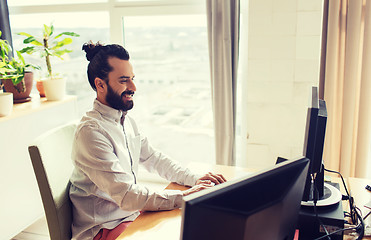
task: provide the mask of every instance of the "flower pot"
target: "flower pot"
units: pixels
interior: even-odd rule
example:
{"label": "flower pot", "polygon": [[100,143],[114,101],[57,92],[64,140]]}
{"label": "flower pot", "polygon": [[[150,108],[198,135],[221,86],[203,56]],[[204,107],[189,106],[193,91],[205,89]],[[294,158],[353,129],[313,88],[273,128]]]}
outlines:
{"label": "flower pot", "polygon": [[[6,92],[10,92],[13,93],[13,99],[14,103],[18,103],[30,101],[31,100],[30,95],[33,85],[33,73],[31,72],[25,72],[24,81],[24,83],[18,83],[15,87],[10,79],[8,79],[4,81],[4,88]],[[24,86],[21,85],[24,84]]]}
{"label": "flower pot", "polygon": [[45,91],[43,85],[43,81],[39,80],[37,81],[36,82],[36,87],[39,93],[40,98],[41,97],[45,97]]}
{"label": "flower pot", "polygon": [[8,115],[11,114],[13,107],[13,94],[9,92],[3,92],[5,93],[0,93],[0,117],[3,117]]}
{"label": "flower pot", "polygon": [[44,80],[43,82],[43,86],[45,91],[45,95],[47,99],[47,100],[52,101],[62,100],[63,99],[65,95],[66,85],[66,80],[63,78],[55,78],[53,79]]}

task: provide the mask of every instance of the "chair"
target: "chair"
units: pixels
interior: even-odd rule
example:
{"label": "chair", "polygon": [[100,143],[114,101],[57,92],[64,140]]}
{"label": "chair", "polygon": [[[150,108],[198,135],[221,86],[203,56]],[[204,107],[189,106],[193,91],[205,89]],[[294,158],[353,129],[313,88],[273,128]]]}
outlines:
{"label": "chair", "polygon": [[71,234],[72,212],[71,202],[69,198],[69,190],[70,184],[69,179],[72,172],[73,166],[71,158],[72,143],[76,124],[70,124],[64,125],[51,130],[38,137],[28,148],[34,171],[37,181],[43,204],[51,240],[62,240],[71,239]]}

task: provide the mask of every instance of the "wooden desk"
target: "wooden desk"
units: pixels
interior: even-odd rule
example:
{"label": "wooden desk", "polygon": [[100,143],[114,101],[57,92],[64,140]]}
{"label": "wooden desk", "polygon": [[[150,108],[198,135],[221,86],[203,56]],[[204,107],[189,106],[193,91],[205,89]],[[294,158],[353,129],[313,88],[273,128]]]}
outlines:
{"label": "wooden desk", "polygon": [[364,216],[369,212],[371,211],[371,210],[363,206],[370,201],[371,201],[371,192],[370,192],[365,189],[366,185],[370,185],[371,187],[371,179],[350,178],[348,178],[348,184],[350,193],[355,199],[355,203],[357,207],[359,207],[362,212],[363,217]]}
{"label": "wooden desk", "polygon": [[[144,239],[142,240],[150,239],[155,240],[159,239],[164,240],[176,240],[180,238],[181,214],[181,208],[169,211],[153,212],[144,212],[116,239],[121,240],[134,240]],[[207,164],[197,163],[191,163],[188,167],[194,172],[198,174],[203,174],[208,172],[221,173],[225,176],[227,180],[231,180],[253,172],[255,170],[235,167],[217,165],[211,166]],[[181,186],[172,182],[166,189],[173,189],[184,190],[188,187]]]}
{"label": "wooden desk", "polygon": [[[349,178],[347,180],[347,186],[350,193],[354,198],[355,205],[361,210],[363,218],[367,213],[371,211],[371,210],[363,206],[371,200],[371,192],[367,191],[365,188],[366,185],[371,185],[371,179]],[[369,216],[366,220],[365,225],[367,222],[371,223],[371,216]],[[371,236],[370,236],[362,238],[365,240],[371,240]],[[344,240],[350,240],[355,238],[347,237],[349,238],[344,238]],[[349,207],[344,210],[349,211]]]}
{"label": "wooden desk", "polygon": [[[116,239],[121,240],[139,240],[150,239],[155,240],[159,239],[164,240],[178,240],[180,237],[181,215],[182,214],[181,209],[176,209],[171,211],[151,212],[144,212]],[[253,172],[256,170],[235,167],[223,166],[220,165],[212,166],[206,164],[196,163],[192,163],[189,167],[191,170],[199,174],[205,173],[209,171],[216,173],[221,173],[229,180],[231,180]],[[356,205],[361,208],[365,215],[367,211],[363,206],[371,197],[371,194],[364,189],[366,184],[370,184],[370,180],[359,179],[353,178],[349,178],[347,185],[356,201]],[[166,189],[173,189],[184,190],[188,187],[181,186],[172,182]],[[345,236],[343,240],[353,240],[357,238],[352,236]],[[362,239],[371,240],[371,237],[366,237]],[[348,211],[349,208],[345,209],[346,204],[344,204],[344,209]]]}

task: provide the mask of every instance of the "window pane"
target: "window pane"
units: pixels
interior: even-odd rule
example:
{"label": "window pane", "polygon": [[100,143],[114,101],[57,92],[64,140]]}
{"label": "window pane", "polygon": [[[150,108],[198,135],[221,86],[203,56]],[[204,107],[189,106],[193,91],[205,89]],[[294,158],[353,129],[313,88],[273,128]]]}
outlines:
{"label": "window pane", "polygon": [[28,1],[22,0],[8,0],[7,2],[9,7],[18,6],[22,6],[41,5],[51,5],[62,4],[66,4],[73,3],[71,4],[82,3],[92,3],[103,2],[107,2],[107,0],[47,0],[49,1],[43,0],[26,0]]}
{"label": "window pane", "polygon": [[132,111],[145,134],[153,145],[172,157],[184,163],[192,161],[214,162],[213,116],[212,117],[208,51],[206,19],[206,15],[170,15],[172,16],[124,17],[124,35],[125,46],[131,55],[131,59],[136,77],[137,92],[135,96],[135,106]]}
{"label": "window pane", "polygon": [[[53,22],[56,33],[71,31],[78,33],[81,37],[73,38],[73,44],[66,46],[74,52],[66,56],[63,61],[55,57],[51,57],[51,63],[54,73],[60,73],[66,77],[67,85],[67,94],[77,95],[78,99],[78,105],[79,113],[83,114],[86,110],[91,108],[95,93],[91,88],[88,82],[86,72],[88,62],[82,49],[82,45],[90,40],[97,41],[101,41],[105,43],[109,42],[109,20],[108,13],[102,12],[96,12],[80,13],[63,13],[41,14],[33,14],[11,15],[10,18],[14,49],[19,50],[24,47],[23,41],[25,38],[16,34],[19,32],[25,32],[41,38],[43,24],[49,24]],[[32,63],[40,66],[43,70],[34,72],[35,79],[34,83],[46,74],[46,66],[44,58],[40,58],[39,54],[28,55],[24,54],[26,62]],[[31,93],[38,94],[35,85]]]}

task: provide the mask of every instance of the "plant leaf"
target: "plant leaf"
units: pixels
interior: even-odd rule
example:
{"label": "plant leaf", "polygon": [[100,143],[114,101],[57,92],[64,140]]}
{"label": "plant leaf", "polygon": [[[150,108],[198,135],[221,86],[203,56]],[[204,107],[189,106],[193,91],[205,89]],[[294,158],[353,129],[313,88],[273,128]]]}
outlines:
{"label": "plant leaf", "polygon": [[50,27],[51,31],[49,36],[51,36],[54,32],[54,25],[51,23]]}
{"label": "plant leaf", "polygon": [[34,53],[35,47],[33,46],[29,47],[26,47],[20,50],[21,53],[25,53],[30,54]]}
{"label": "plant leaf", "polygon": [[53,57],[54,56],[56,56],[61,58],[62,60],[61,56],[68,53],[72,52],[72,50],[64,49],[65,50],[60,50],[54,51]]}
{"label": "plant leaf", "polygon": [[23,56],[22,55],[20,51],[16,51],[18,57],[22,64],[25,65],[25,61]]}
{"label": "plant leaf", "polygon": [[11,52],[11,47],[6,40],[4,40],[0,39],[0,45],[2,56],[4,59],[5,55],[7,55],[10,50]]}
{"label": "plant leaf", "polygon": [[20,32],[16,34],[19,35],[28,37],[32,37],[32,35],[24,32]]}
{"label": "plant leaf", "polygon": [[64,46],[72,43],[73,42],[72,38],[66,38],[62,40],[57,42],[52,42],[56,45],[50,49],[56,50],[54,49],[58,49]]}
{"label": "plant leaf", "polygon": [[34,37],[32,36],[27,38],[22,42],[25,44],[31,44],[37,46],[43,46],[43,44]]}
{"label": "plant leaf", "polygon": [[51,35],[53,31],[52,32],[52,27],[48,26],[45,24],[44,25],[43,34],[45,39],[46,38],[48,39],[50,35]]}
{"label": "plant leaf", "polygon": [[21,82],[24,78],[24,73],[22,74],[17,75],[12,78],[11,78],[14,86],[15,85],[16,85]]}
{"label": "plant leaf", "polygon": [[80,35],[76,33],[72,32],[63,32],[59,34],[54,38],[56,39],[64,35],[66,35],[76,37],[80,37]]}

